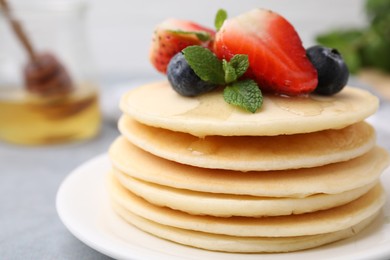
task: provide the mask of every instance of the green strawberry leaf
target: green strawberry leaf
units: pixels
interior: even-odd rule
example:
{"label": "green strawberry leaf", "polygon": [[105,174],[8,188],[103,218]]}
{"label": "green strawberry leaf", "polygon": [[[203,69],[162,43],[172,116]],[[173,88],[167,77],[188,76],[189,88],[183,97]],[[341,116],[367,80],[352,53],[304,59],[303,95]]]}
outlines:
{"label": "green strawberry leaf", "polygon": [[214,23],[216,30],[219,31],[219,30],[222,26],[224,22],[227,18],[227,12],[223,9],[219,9],[217,12]]}
{"label": "green strawberry leaf", "polygon": [[257,109],[261,107],[263,100],[262,94],[258,86],[255,81],[251,80],[244,80],[242,81],[237,81],[230,85],[225,88],[223,94],[224,100],[228,103],[242,108],[250,112],[255,113]]}
{"label": "green strawberry leaf", "polygon": [[174,30],[167,30],[170,32],[175,34],[188,35],[195,35],[200,41],[204,42],[208,41],[212,38],[210,34],[210,33],[203,31],[192,31]]}
{"label": "green strawberry leaf", "polygon": [[221,85],[225,84],[224,73],[222,61],[217,58],[209,49],[199,46],[189,46],[182,50],[183,53],[186,60],[190,66],[199,77],[204,81],[209,82],[215,84]]}

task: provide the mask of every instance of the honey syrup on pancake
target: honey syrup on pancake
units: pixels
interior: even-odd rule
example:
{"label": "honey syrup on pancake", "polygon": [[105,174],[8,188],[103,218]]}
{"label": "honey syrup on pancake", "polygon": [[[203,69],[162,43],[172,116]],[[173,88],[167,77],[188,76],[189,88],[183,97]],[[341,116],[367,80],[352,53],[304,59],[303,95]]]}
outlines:
{"label": "honey syrup on pancake", "polygon": [[196,107],[180,115],[191,117],[199,117],[203,118],[205,117],[223,121],[228,119],[233,112],[236,108],[226,103],[221,103],[219,99],[223,99],[219,92],[214,92],[207,95],[199,96],[197,99],[199,103]]}

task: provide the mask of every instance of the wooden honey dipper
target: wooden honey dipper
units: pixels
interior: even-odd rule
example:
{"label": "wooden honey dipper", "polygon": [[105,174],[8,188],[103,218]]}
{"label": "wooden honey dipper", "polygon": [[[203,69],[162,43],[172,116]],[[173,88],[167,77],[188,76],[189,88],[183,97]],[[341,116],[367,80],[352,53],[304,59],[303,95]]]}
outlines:
{"label": "wooden honey dipper", "polygon": [[29,60],[24,68],[24,79],[27,90],[33,93],[45,96],[59,95],[69,93],[73,88],[72,80],[65,68],[53,54],[47,53],[37,53],[34,49],[31,43],[18,20],[13,16],[10,8],[6,0],[0,0],[0,5],[6,18],[10,23],[12,29],[29,56]]}

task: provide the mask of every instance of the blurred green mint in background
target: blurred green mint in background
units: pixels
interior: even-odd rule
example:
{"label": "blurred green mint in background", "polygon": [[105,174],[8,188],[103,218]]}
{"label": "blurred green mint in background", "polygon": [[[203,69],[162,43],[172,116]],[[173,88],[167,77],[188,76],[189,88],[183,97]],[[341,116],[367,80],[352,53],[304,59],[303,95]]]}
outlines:
{"label": "blurred green mint in background", "polygon": [[356,73],[363,68],[376,68],[388,73],[390,73],[390,0],[367,0],[365,4],[365,10],[369,23],[369,24],[366,28],[344,29],[337,29],[327,33],[323,34],[317,36],[316,41],[320,44],[332,48],[336,48],[342,55],[349,68],[351,73]]}

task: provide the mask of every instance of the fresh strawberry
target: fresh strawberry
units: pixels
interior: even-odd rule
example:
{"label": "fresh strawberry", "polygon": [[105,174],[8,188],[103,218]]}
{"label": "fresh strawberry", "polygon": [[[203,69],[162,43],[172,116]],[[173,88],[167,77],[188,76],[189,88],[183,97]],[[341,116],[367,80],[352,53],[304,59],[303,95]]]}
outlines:
{"label": "fresh strawberry", "polygon": [[249,59],[250,67],[245,75],[255,80],[259,85],[261,89],[267,92],[274,92],[293,96],[311,92],[317,87],[317,71],[306,56],[306,52],[298,35],[294,28],[286,19],[274,12],[262,9],[256,9],[231,19],[226,20],[221,28],[215,36],[214,51],[219,58],[224,58],[228,60],[236,54],[247,54]]}
{"label": "fresh strawberry", "polygon": [[154,67],[159,71],[163,73],[166,73],[167,66],[172,57],[186,47],[193,45],[200,45],[206,47],[210,47],[215,35],[215,31],[189,21],[173,19],[168,19],[157,26],[154,32],[152,43],[149,54],[150,60]]}

